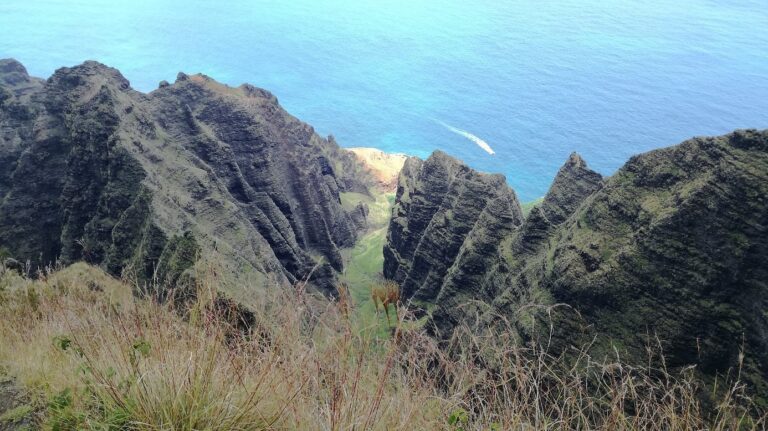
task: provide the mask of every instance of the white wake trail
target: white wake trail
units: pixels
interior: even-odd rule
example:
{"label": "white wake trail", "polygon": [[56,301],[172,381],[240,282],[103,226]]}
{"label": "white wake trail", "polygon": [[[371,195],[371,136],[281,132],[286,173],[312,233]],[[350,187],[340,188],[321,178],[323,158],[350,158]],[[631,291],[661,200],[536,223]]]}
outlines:
{"label": "white wake trail", "polygon": [[486,141],[475,135],[466,131],[449,125],[439,120],[434,120],[438,123],[444,127],[452,132],[464,137],[473,142],[486,152],[491,155],[495,155],[495,152]]}

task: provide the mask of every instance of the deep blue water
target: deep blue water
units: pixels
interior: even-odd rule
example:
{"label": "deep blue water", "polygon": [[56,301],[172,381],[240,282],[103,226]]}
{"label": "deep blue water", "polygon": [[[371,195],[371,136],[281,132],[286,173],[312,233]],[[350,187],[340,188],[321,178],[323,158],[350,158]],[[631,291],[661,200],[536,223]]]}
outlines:
{"label": "deep blue water", "polygon": [[[632,154],[677,143],[694,135],[722,134],[736,128],[768,128],[768,0],[353,0],[232,1],[166,0],[1,0],[0,5],[0,57],[13,57],[23,62],[32,74],[46,78],[58,67],[95,59],[120,69],[136,89],[149,92],[163,79],[172,81],[178,71],[202,72],[231,85],[247,82],[271,90],[290,112],[313,125],[321,134],[333,134],[343,146],[369,146],[423,156],[439,148],[482,170],[503,173],[524,201],[543,195],[556,171],[572,150],[581,153],[593,168],[610,175]],[[447,126],[478,136],[496,152],[493,156]]]}

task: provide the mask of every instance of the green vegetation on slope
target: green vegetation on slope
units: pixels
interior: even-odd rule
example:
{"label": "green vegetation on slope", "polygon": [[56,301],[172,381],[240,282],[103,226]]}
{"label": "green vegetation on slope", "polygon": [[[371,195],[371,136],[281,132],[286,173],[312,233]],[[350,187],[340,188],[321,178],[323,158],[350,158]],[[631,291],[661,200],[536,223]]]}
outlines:
{"label": "green vegetation on slope", "polygon": [[524,222],[518,225],[516,214],[492,203],[494,196],[510,194],[507,184],[481,181],[488,178],[438,151],[423,162],[407,162],[400,179],[400,193],[385,248],[384,275],[400,283],[405,296],[434,302],[430,324],[436,336],[450,337],[455,326],[465,322],[481,333],[489,326],[513,322],[521,339],[539,342],[563,354],[589,343],[592,358],[621,358],[633,365],[649,364],[648,345],[664,347],[664,366],[675,372],[692,369],[705,384],[712,384],[726,375],[738,375],[756,401],[768,408],[768,320],[764,317],[768,304],[768,155],[768,131],[740,130],[724,136],[693,138],[678,145],[634,156],[616,173],[608,179],[591,170],[578,154],[573,153],[559,171],[543,202],[533,207]]}
{"label": "green vegetation on slope", "polygon": [[[23,65],[13,60],[0,60],[0,209],[0,246],[21,262],[30,261],[33,269],[59,262],[65,264],[82,261],[100,265],[116,276],[133,276],[141,288],[157,279],[176,281],[185,268],[175,266],[222,264],[235,282],[222,288],[230,297],[247,299],[256,291],[280,284],[288,285],[312,275],[311,286],[328,293],[334,289],[342,263],[340,248],[354,246],[363,214],[343,211],[338,192],[364,192],[375,181],[353,155],[286,112],[271,93],[246,84],[234,89],[205,76],[180,74],[175,82],[145,95],[134,91],[120,72],[92,60],[71,68],[60,68],[46,81],[29,77]],[[195,245],[185,241],[175,244],[178,238],[187,238],[193,233]],[[169,274],[154,271],[161,264]],[[198,250],[201,262],[190,259]],[[228,288],[248,286],[244,291]]]}
{"label": "green vegetation on slope", "polygon": [[524,217],[527,217],[531,210],[535,207],[539,205],[544,201],[544,196],[529,202],[521,203],[521,207],[522,211]]}
{"label": "green vegetation on slope", "polygon": [[391,214],[391,208],[394,203],[395,195],[393,192],[381,192],[373,190],[371,195],[355,192],[344,192],[340,193],[340,198],[344,209],[351,212],[360,202],[368,206],[369,212],[367,219],[369,227],[373,229],[387,225]]}
{"label": "green vegetation on slope", "polygon": [[[353,303],[354,310],[355,326],[361,330],[371,330],[382,337],[389,334],[388,324],[385,313],[380,308],[378,314],[371,298],[371,286],[382,281],[380,271],[383,261],[383,255],[382,251],[386,235],[386,228],[382,227],[367,233],[350,252],[346,270],[342,278],[348,285]],[[394,319],[394,315],[390,316]]]}
{"label": "green vegetation on slope", "polygon": [[[345,207],[353,207],[361,201],[367,204],[369,209],[368,221],[369,225],[369,230],[361,236],[354,248],[344,250],[346,265],[342,280],[349,288],[353,303],[355,327],[360,330],[384,337],[388,336],[390,331],[385,313],[380,309],[378,315],[371,299],[371,286],[382,281],[381,270],[383,263],[383,249],[386,238],[387,225],[391,210],[391,206],[394,201],[394,193],[374,193],[374,197],[356,193],[342,193],[342,202]],[[394,314],[390,317],[394,320]]]}

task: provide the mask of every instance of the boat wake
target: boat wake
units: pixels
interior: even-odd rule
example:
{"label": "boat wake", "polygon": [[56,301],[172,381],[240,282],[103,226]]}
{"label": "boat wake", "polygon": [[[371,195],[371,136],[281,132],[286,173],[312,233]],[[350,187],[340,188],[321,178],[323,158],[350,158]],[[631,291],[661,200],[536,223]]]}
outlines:
{"label": "boat wake", "polygon": [[491,155],[495,155],[495,152],[490,146],[487,142],[475,135],[466,131],[449,125],[443,122],[438,120],[434,120],[439,124],[454,133],[464,137],[469,140],[473,142],[486,152]]}

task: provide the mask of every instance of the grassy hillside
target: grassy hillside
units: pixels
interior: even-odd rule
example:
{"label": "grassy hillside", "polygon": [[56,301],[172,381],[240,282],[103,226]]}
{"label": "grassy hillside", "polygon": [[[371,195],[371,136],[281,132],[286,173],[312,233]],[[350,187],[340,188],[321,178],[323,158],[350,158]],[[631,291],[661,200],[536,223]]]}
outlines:
{"label": "grassy hillside", "polygon": [[[214,271],[199,280],[196,301],[187,305],[163,303],[133,297],[131,287],[86,264],[77,264],[32,281],[7,272],[0,279],[0,363],[3,379],[25,394],[9,404],[0,402],[0,428],[26,423],[45,429],[206,430],[290,429],[295,430],[369,430],[646,429],[761,429],[766,423],[748,418],[750,406],[737,384],[715,404],[714,416],[705,416],[695,394],[702,389],[686,376],[672,376],[659,369],[633,369],[617,363],[599,364],[586,357],[568,364],[544,351],[527,351],[503,334],[483,340],[467,333],[458,333],[448,349],[442,349],[418,330],[396,330],[395,337],[380,337],[361,331],[340,303],[328,303],[307,294],[301,287],[263,298],[246,333],[233,324],[233,311],[211,297],[217,282]],[[479,368],[479,358],[494,358],[494,363]],[[8,395],[7,385],[0,384],[0,395]]]}
{"label": "grassy hillside", "polygon": [[[0,336],[2,373],[29,392],[28,402],[14,407],[13,413],[25,412],[41,421],[45,429],[180,429],[184,430],[323,429],[435,429],[442,421],[441,415],[453,408],[451,401],[431,400],[427,391],[407,389],[405,371],[394,366],[397,344],[386,342],[374,349],[355,334],[334,304],[321,308],[311,304],[316,300],[299,291],[274,296],[264,303],[250,333],[241,333],[232,326],[227,312],[209,299],[213,284],[201,283],[197,302],[185,308],[132,297],[131,287],[111,278],[96,268],[78,264],[33,282],[8,274],[2,280]],[[17,418],[6,412],[0,412],[8,422]]]}

